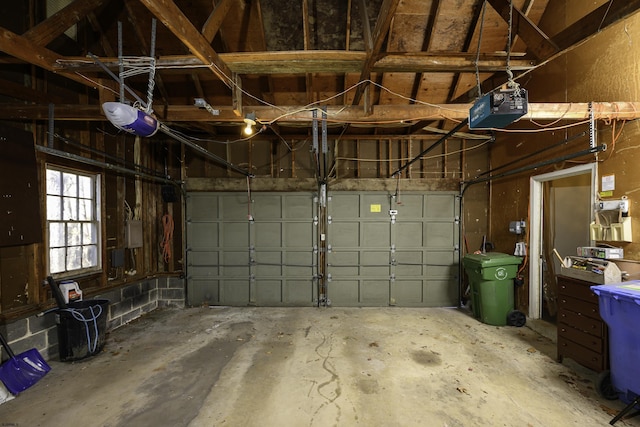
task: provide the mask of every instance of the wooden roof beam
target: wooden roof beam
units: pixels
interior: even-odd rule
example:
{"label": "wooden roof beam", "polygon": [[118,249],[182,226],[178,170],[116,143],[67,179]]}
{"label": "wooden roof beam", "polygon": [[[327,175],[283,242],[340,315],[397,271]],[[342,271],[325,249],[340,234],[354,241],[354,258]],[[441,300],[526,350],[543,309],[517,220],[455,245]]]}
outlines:
{"label": "wooden roof beam", "polygon": [[214,8],[204,24],[201,32],[204,38],[210,43],[211,43],[220,29],[221,26],[234,1],[239,1],[237,0],[221,0]]}
{"label": "wooden roof beam", "polygon": [[[372,45],[365,43],[367,48],[365,61],[362,68],[359,81],[364,81],[369,80],[372,71],[372,67],[379,55],[389,32],[394,15],[400,0],[383,0],[372,36]],[[363,94],[364,89],[364,85],[359,85],[354,96],[352,105],[358,105]],[[368,27],[369,22],[363,22],[363,27]],[[366,12],[365,2],[361,1],[362,6]]]}
{"label": "wooden roof beam", "polygon": [[[362,106],[327,106],[327,122],[333,125],[348,123],[378,125],[382,122],[394,123],[424,120],[452,120],[457,121],[467,118],[469,110],[473,104],[459,104],[427,105],[423,104],[374,106],[371,116],[367,114]],[[212,107],[220,111],[219,116],[213,116],[208,112],[191,105],[171,105],[166,107],[160,105],[155,112],[169,122],[188,122],[193,121],[227,123],[243,123],[243,117],[238,117],[230,106]],[[590,118],[589,103],[529,103],[528,114],[519,120],[551,120],[582,121]],[[313,119],[311,111],[300,106],[252,106],[259,122],[266,123],[276,120],[282,125],[289,123],[310,123]],[[592,102],[595,119],[618,120],[631,120],[640,118],[640,102]],[[46,120],[48,116],[48,104],[30,105],[20,104],[0,104],[0,120]],[[55,108],[57,120],[77,121],[82,120],[106,121],[99,105],[57,104]]]}
{"label": "wooden roof beam", "polygon": [[[317,73],[353,73],[361,70],[366,56],[365,52],[351,51],[324,51],[311,50],[305,51],[255,52],[224,53],[218,54],[233,73],[249,75],[292,74]],[[399,53],[392,52],[381,55],[371,68],[372,72],[475,72],[476,62],[476,55],[472,53],[461,54],[445,53]],[[166,70],[166,73],[184,73],[178,67],[183,66],[193,67],[200,65],[204,68],[202,61],[193,56],[165,56],[157,58],[156,66],[178,68],[174,70]],[[498,53],[494,54],[480,54],[477,66],[481,72],[493,72],[504,71],[506,64],[506,54]],[[64,62],[56,65],[63,71],[95,72],[101,70],[97,65],[90,63],[83,57],[66,57]],[[533,68],[537,65],[536,61],[520,58],[521,54],[514,54],[510,62],[512,70],[525,71]],[[117,70],[118,58],[100,58],[102,63],[113,70]]]}
{"label": "wooden roof beam", "polygon": [[232,87],[232,72],[211,46],[205,37],[193,25],[180,9],[176,5],[172,0],[138,0],[145,6],[200,60],[205,64],[210,65],[210,70],[226,85],[230,88]]}
{"label": "wooden roof beam", "polygon": [[32,42],[27,39],[8,30],[0,27],[0,50],[25,62],[58,74],[89,87],[95,88],[96,84],[92,81],[87,80],[74,72],[67,72],[56,66],[58,62],[65,59],[56,53]]}
{"label": "wooden roof beam", "polygon": [[[561,49],[521,11],[517,8],[513,6],[512,23],[512,35],[516,35],[520,37],[527,46],[531,53],[538,59],[546,59],[552,56]],[[488,0],[491,5],[505,21],[508,25],[511,6],[510,0]]]}
{"label": "wooden roof beam", "polygon": [[640,0],[627,0],[623,1],[613,1],[607,2],[565,29],[553,37],[553,41],[562,49],[564,50],[591,36],[592,36],[609,26],[639,11],[640,9]]}
{"label": "wooden roof beam", "polygon": [[45,46],[54,40],[72,26],[77,23],[90,13],[104,4],[108,0],[75,0],[67,6],[45,20],[36,25],[22,35],[24,38],[37,45]]}

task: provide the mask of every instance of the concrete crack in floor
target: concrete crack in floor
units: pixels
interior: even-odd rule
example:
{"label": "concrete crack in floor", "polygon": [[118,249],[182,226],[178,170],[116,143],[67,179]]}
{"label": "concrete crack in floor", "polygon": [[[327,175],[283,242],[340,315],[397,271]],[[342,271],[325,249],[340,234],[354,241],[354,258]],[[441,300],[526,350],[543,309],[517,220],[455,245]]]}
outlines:
{"label": "concrete crack in floor", "polygon": [[[318,394],[324,398],[325,400],[316,410],[311,418],[310,425],[313,425],[316,416],[324,409],[331,405],[336,409],[335,425],[338,425],[342,414],[342,409],[336,401],[341,395],[342,391],[339,377],[329,359],[330,359],[333,348],[331,341],[322,333],[322,340],[315,349],[316,354],[322,358],[322,368],[330,374],[330,379],[324,382],[318,384],[316,389]],[[329,347],[325,355],[321,354],[321,349],[328,342]],[[329,394],[322,391],[332,385],[335,387]]]}

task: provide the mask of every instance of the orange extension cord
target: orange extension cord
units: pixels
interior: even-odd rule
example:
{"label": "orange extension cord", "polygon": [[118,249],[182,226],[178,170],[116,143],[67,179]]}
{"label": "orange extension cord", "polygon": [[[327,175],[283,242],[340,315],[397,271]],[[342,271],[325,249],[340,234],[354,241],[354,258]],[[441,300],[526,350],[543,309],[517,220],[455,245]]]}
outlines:
{"label": "orange extension cord", "polygon": [[162,218],[163,234],[163,238],[160,244],[162,251],[162,256],[165,263],[168,263],[171,258],[171,249],[173,236],[174,226],[174,221],[171,215],[165,214]]}

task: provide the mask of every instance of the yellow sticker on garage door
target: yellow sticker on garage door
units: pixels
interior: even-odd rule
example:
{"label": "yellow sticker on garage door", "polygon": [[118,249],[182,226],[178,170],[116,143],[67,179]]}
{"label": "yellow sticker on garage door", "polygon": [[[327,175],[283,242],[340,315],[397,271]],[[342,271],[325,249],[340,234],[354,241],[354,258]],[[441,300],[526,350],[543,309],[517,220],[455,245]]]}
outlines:
{"label": "yellow sticker on garage door", "polygon": [[370,212],[375,213],[381,212],[381,205],[379,204],[371,204],[370,207]]}

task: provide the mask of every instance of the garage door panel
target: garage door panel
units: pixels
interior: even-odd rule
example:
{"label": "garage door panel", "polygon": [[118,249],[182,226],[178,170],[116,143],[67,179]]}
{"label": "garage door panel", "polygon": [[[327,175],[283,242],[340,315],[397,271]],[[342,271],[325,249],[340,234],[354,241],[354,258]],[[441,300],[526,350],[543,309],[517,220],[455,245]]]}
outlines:
{"label": "garage door panel", "polygon": [[206,249],[213,249],[219,247],[219,237],[217,224],[213,223],[189,223],[187,226],[187,233],[189,241],[189,247],[195,250]]}
{"label": "garage door panel", "polygon": [[369,278],[374,277],[378,278],[382,276],[388,278],[389,276],[389,271],[390,263],[388,251],[380,252],[382,251],[362,251],[361,255],[360,276],[364,278]]}
{"label": "garage door panel", "polygon": [[397,244],[398,247],[423,247],[423,222],[405,222],[400,220],[395,224]]}
{"label": "garage door panel", "polygon": [[219,304],[219,282],[215,280],[205,279],[193,279],[188,281],[189,285],[187,292],[188,304],[192,306],[211,305]]}
{"label": "garage door panel", "polygon": [[370,223],[366,222],[362,224],[363,230],[361,242],[361,247],[374,248],[390,248],[390,233],[391,233],[388,216],[385,222]]}
{"label": "garage door panel", "polygon": [[282,247],[282,223],[265,223],[256,221],[253,226],[255,229],[255,247]]}
{"label": "garage door panel", "polygon": [[396,280],[393,284],[393,288],[392,292],[393,296],[393,304],[400,306],[420,306],[424,305],[424,280]]}
{"label": "garage door panel", "polygon": [[330,274],[340,277],[357,276],[359,273],[360,257],[360,253],[355,251],[333,251],[328,254],[328,261]]}
{"label": "garage door panel", "polygon": [[424,297],[426,304],[425,306],[432,307],[451,307],[457,305],[457,281],[452,279],[437,279],[433,280],[426,280],[424,289],[425,295]]}
{"label": "garage door panel", "polygon": [[281,304],[283,300],[282,295],[282,280],[261,280],[258,287],[256,285],[256,303],[260,305],[272,306]]}
{"label": "garage door panel", "polygon": [[328,283],[328,294],[333,306],[356,306],[360,305],[359,290],[359,280],[340,280],[336,281],[334,280]]}
{"label": "garage door panel", "polygon": [[249,241],[249,225],[245,222],[239,223],[229,222],[224,224],[220,231],[221,237],[219,245],[224,248],[247,248]]}
{"label": "garage door panel", "polygon": [[416,250],[414,251],[399,251],[395,253],[396,265],[395,269],[397,277],[412,276],[419,276],[423,274],[423,250]]}
{"label": "garage door panel", "polygon": [[302,247],[303,248],[309,248],[313,247],[313,225],[311,222],[305,223],[283,223],[284,230],[283,243],[288,248]]}
{"label": "garage door panel", "polygon": [[202,251],[198,251],[190,249],[188,259],[188,266],[213,266],[217,267],[219,263],[219,254],[216,250]]}
{"label": "garage door panel", "polygon": [[256,264],[254,269],[255,277],[259,280],[264,277],[282,277],[282,252],[264,251],[255,251],[255,260]]}
{"label": "garage door panel", "polygon": [[253,215],[256,220],[261,220],[278,219],[282,218],[282,198],[280,195],[268,194],[263,194],[253,193],[252,196],[253,202],[252,206],[253,210]]}
{"label": "garage door panel", "polygon": [[296,252],[290,251],[283,253],[284,259],[284,277],[297,277],[310,278],[313,276],[314,258],[314,253],[309,250],[307,251],[302,251]]}
{"label": "garage door panel", "polygon": [[306,280],[285,280],[283,289],[284,297],[283,302],[287,305],[309,306],[313,304],[314,294],[314,281],[310,279]]}
{"label": "garage door panel", "polygon": [[425,224],[423,238],[425,247],[430,248],[453,248],[456,236],[456,225],[452,223],[442,223],[437,222]]}
{"label": "garage door panel", "polygon": [[298,195],[293,195],[287,194],[284,199],[283,218],[294,220],[310,220],[314,217],[313,198],[310,194]]}
{"label": "garage door panel", "polygon": [[401,194],[398,198],[397,210],[402,213],[401,214],[400,220],[409,219],[423,219],[423,202],[424,196],[421,194]]}
{"label": "garage door panel", "polygon": [[227,305],[233,305],[238,306],[247,305],[250,300],[250,284],[248,280],[230,280],[225,278],[225,279],[220,286],[220,302]]}
{"label": "garage door panel", "polygon": [[360,209],[360,198],[358,194],[350,193],[332,193],[330,196],[330,201],[329,205],[330,209],[330,215],[335,218],[358,218]]}
{"label": "garage door panel", "polygon": [[219,209],[220,214],[218,218],[219,219],[227,221],[232,221],[247,220],[249,209],[249,200],[246,193],[226,193],[223,195],[218,195],[220,208]]}
{"label": "garage door panel", "polygon": [[365,193],[361,196],[360,217],[364,219],[372,219],[385,221],[389,219],[389,195],[385,193],[371,194]]}
{"label": "garage door panel", "polygon": [[390,301],[389,293],[390,289],[389,288],[390,284],[388,280],[362,280],[361,289],[361,304],[368,306],[388,306]]}
{"label": "garage door panel", "polygon": [[249,255],[247,251],[239,252],[226,251],[222,255],[223,262],[221,274],[225,277],[243,277],[247,278],[250,276]]}
{"label": "garage door panel", "polygon": [[188,270],[190,276],[195,277],[202,280],[208,278],[217,279],[220,273],[217,266],[190,266]]}
{"label": "garage door panel", "polygon": [[218,197],[207,193],[199,194],[195,194],[191,193],[187,198],[187,213],[188,211],[187,221],[201,222],[210,221],[215,221],[218,216]]}
{"label": "garage door panel", "polygon": [[359,223],[354,221],[346,222],[332,223],[329,230],[329,237],[332,247],[355,248],[360,247],[360,240]]}
{"label": "garage door panel", "polygon": [[424,217],[431,220],[440,219],[450,219],[455,217],[456,215],[455,195],[449,194],[436,194],[430,193],[425,195],[424,200]]}

